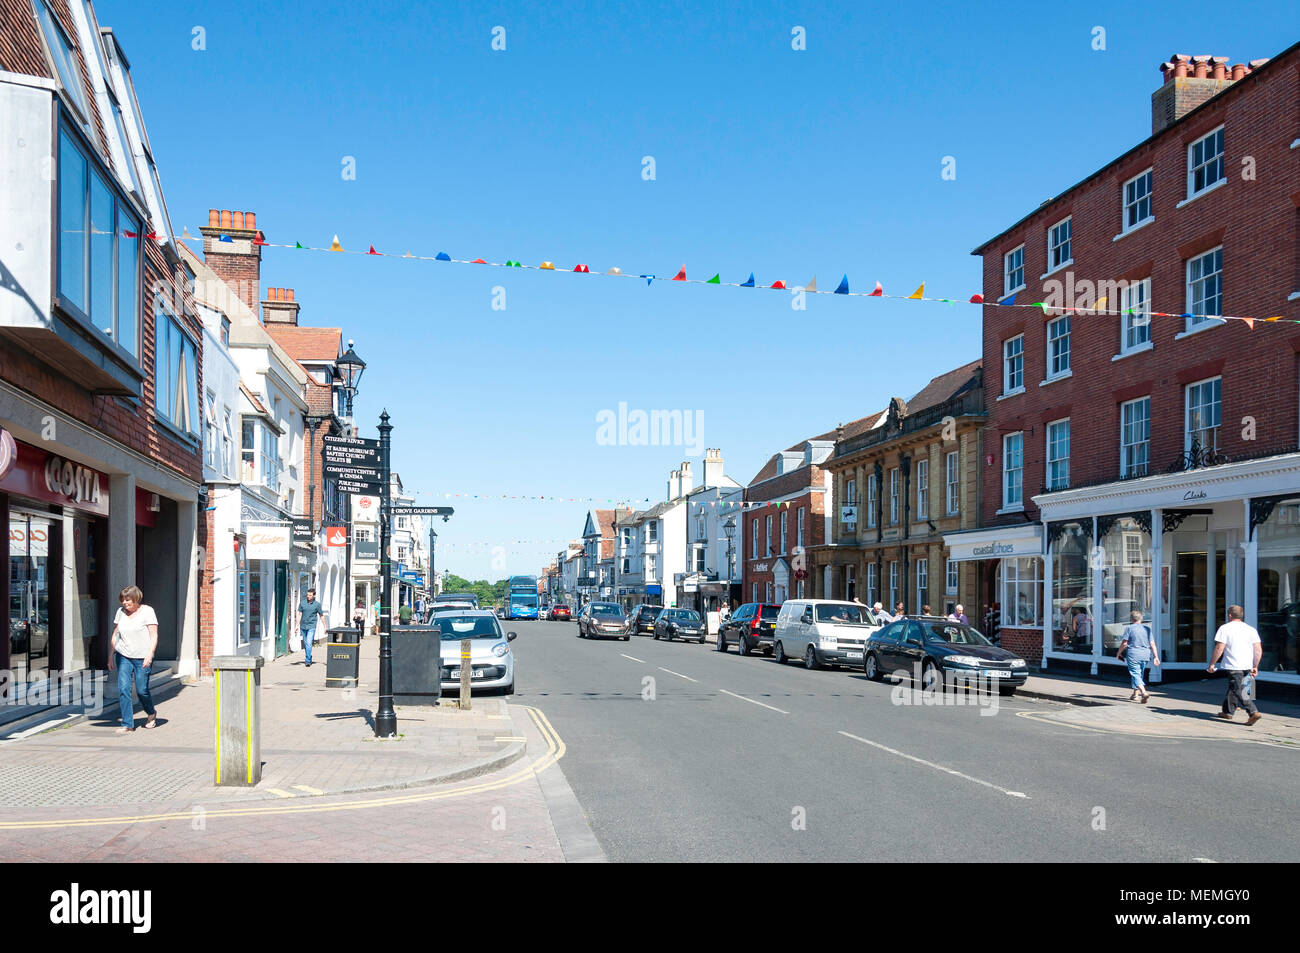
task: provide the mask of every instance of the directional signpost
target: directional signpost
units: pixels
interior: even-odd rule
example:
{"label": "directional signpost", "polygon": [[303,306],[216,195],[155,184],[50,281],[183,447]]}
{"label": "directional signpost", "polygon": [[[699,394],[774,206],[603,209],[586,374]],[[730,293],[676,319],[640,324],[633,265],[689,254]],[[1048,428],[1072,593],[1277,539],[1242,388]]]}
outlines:
{"label": "directional signpost", "polygon": [[394,515],[413,516],[442,516],[445,520],[454,513],[454,509],[450,507],[418,506],[408,506],[394,503],[389,509]]}
{"label": "directional signpost", "polygon": [[376,495],[382,492],[385,483],[381,457],[380,441],[359,438],[324,436],[323,441],[323,473],[326,478],[333,479],[341,493],[365,495]]}

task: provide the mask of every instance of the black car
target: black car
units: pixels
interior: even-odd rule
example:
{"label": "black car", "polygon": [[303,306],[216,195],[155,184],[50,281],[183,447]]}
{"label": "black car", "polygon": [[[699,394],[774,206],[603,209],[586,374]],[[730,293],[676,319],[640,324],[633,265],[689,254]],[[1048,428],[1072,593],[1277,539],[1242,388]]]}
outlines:
{"label": "black car", "polygon": [[628,617],[630,634],[638,635],[647,634],[653,634],[655,622],[663,610],[662,606],[639,604],[632,608]]}
{"label": "black car", "polygon": [[935,617],[911,616],[891,623],[869,637],[864,648],[864,672],[869,679],[877,680],[887,673],[919,680],[922,686],[928,688],[943,683],[987,685],[997,684],[1000,694],[1010,696],[1026,681],[1028,672],[1025,660],[1011,652],[996,646],[970,625]]}
{"label": "black car", "polygon": [[621,605],[614,603],[593,602],[584,606],[578,616],[578,637],[583,638],[613,637],[627,640],[631,637],[627,632],[627,620]]}
{"label": "black car", "polygon": [[726,652],[732,643],[737,644],[740,655],[747,656],[761,648],[765,655],[772,655],[776,620],[781,607],[777,604],[746,603],[740,606],[720,624],[717,636],[717,651]]}
{"label": "black car", "polygon": [[671,641],[675,639],[694,640],[701,644],[705,641],[706,631],[703,621],[696,610],[668,608],[661,611],[654,625],[653,634],[656,640],[663,637]]}

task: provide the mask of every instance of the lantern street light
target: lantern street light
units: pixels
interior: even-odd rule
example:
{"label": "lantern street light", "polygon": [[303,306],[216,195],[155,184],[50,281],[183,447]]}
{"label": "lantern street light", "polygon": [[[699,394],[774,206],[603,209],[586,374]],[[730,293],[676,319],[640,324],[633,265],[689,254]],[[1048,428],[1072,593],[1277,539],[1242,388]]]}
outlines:
{"label": "lantern street light", "polygon": [[342,378],[344,392],[346,399],[346,411],[345,416],[350,420],[353,415],[353,400],[357,392],[360,379],[367,365],[354,351],[354,340],[348,340],[348,349],[338,361],[336,366]]}

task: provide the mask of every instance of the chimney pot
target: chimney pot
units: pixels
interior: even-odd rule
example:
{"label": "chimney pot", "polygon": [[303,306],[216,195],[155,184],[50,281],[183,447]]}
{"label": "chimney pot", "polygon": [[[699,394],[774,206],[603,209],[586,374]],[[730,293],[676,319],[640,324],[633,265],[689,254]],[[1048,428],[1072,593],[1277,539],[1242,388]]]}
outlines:
{"label": "chimney pot", "polygon": [[227,228],[231,227],[231,214],[229,210],[221,210],[220,215],[220,227]]}
{"label": "chimney pot", "polygon": [[284,289],[287,297],[286,300],[290,302],[294,301],[294,289]]}
{"label": "chimney pot", "polygon": [[1243,79],[1247,72],[1247,65],[1238,63],[1232,66],[1231,71],[1231,78],[1235,81]]}
{"label": "chimney pot", "polygon": [[232,214],[232,227],[240,229],[244,227],[243,211],[234,211]]}
{"label": "chimney pot", "polygon": [[219,217],[217,209],[209,209],[209,219],[208,223],[210,227],[218,227],[219,223]]}
{"label": "chimney pot", "polygon": [[256,229],[256,217],[255,212],[247,211],[244,213],[245,217],[246,228],[251,229]]}
{"label": "chimney pot", "polygon": [[1184,78],[1188,76],[1189,67],[1185,59],[1181,59],[1175,63],[1174,78]]}
{"label": "chimney pot", "polygon": [[1209,71],[1207,63],[1203,61],[1195,62],[1194,71],[1194,78],[1207,78]]}

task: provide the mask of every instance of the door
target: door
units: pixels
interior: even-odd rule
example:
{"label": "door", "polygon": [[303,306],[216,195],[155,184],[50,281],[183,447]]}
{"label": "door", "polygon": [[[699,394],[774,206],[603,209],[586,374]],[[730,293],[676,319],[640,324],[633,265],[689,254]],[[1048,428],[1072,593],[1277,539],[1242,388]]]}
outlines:
{"label": "door", "polygon": [[1178,552],[1175,557],[1176,581],[1174,614],[1175,662],[1206,662],[1207,625],[1210,614],[1207,552]]}
{"label": "door", "polygon": [[14,682],[43,678],[48,669],[52,634],[51,605],[51,547],[53,543],[53,521],[47,517],[15,510],[11,512],[9,528],[10,544],[9,556],[10,600],[10,666]]}
{"label": "door", "polygon": [[280,656],[288,653],[288,634],[289,618],[288,581],[287,564],[283,562],[275,562],[275,571],[274,593],[275,601],[275,656]]}
{"label": "door", "polygon": [[900,655],[899,660],[900,666],[920,684],[925,656],[922,627],[918,622],[910,620],[906,622],[899,650]]}

